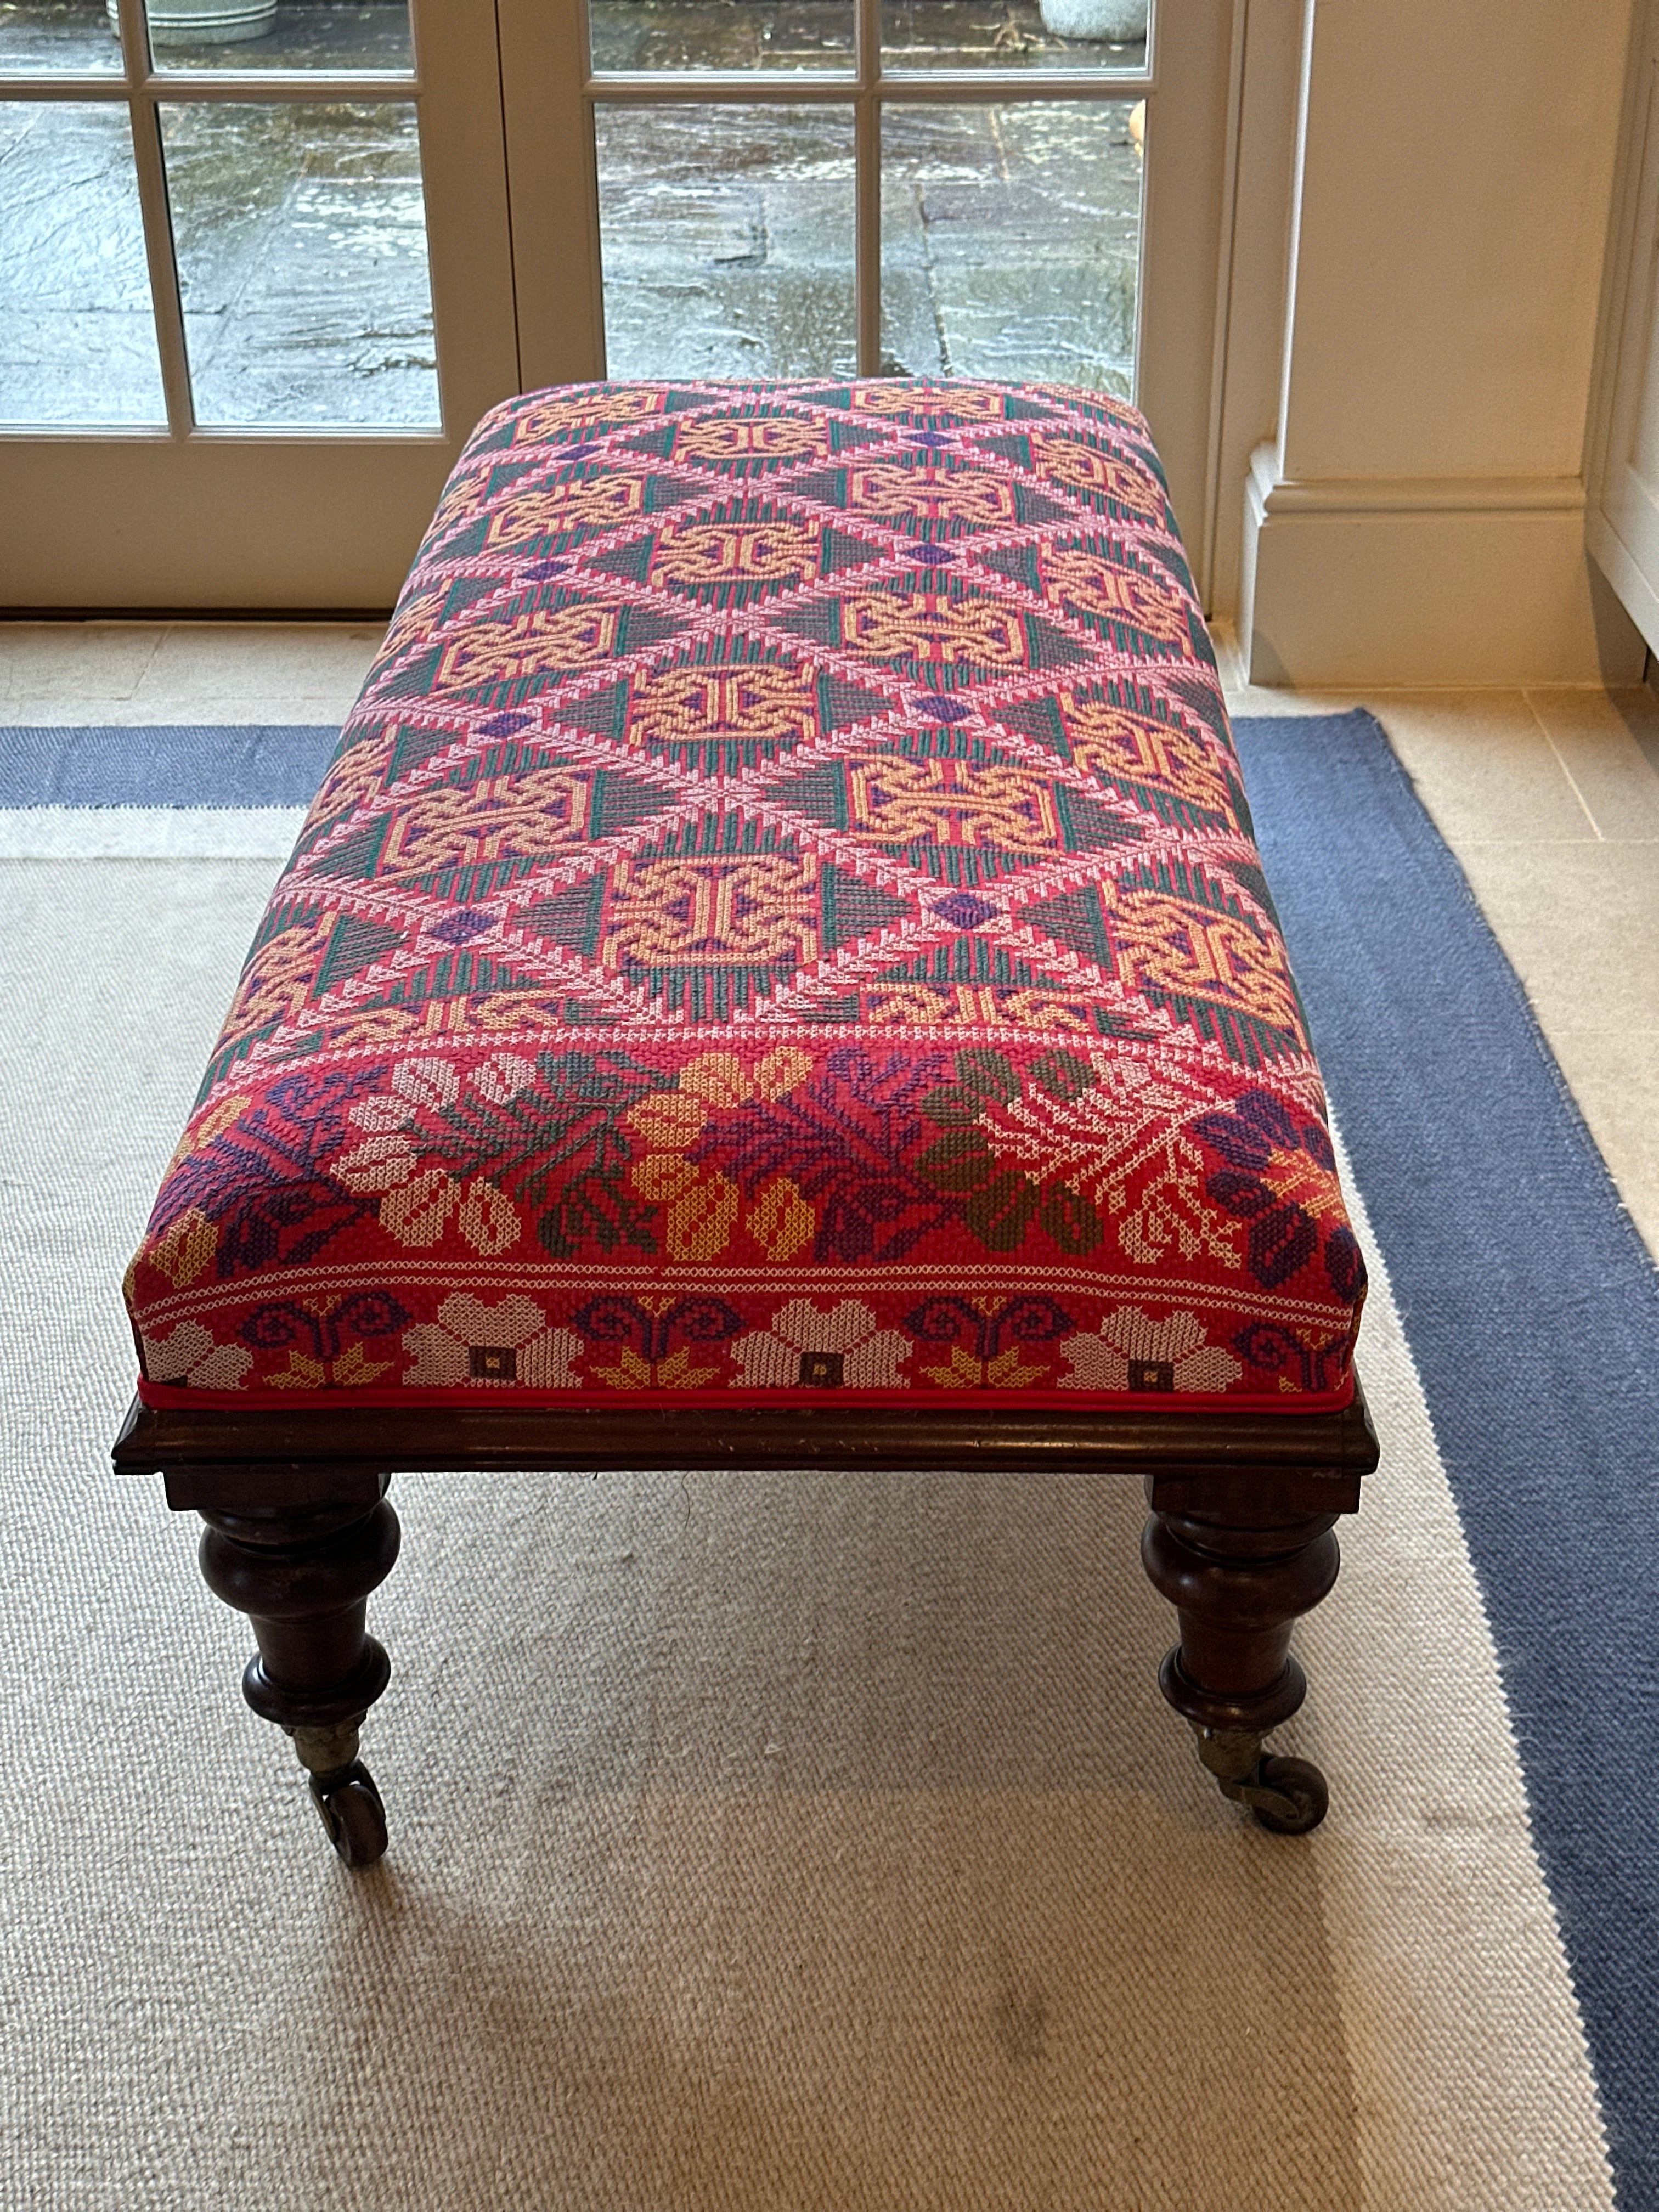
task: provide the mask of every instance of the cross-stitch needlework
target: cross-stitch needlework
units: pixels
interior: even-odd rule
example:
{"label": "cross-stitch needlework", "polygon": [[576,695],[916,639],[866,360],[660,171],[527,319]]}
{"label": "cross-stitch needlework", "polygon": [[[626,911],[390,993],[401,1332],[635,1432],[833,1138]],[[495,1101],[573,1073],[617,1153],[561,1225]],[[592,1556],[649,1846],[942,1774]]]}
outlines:
{"label": "cross-stitch needlework", "polygon": [[1316,1065],[1255,845],[1208,640],[1144,420],[1109,397],[1051,387],[884,380],[846,385],[578,386],[517,398],[485,417],[461,458],[258,937],[128,1283],[149,1402],[377,1401],[878,1395],[1317,1410],[1346,1401],[1364,1273],[1338,1188]]}

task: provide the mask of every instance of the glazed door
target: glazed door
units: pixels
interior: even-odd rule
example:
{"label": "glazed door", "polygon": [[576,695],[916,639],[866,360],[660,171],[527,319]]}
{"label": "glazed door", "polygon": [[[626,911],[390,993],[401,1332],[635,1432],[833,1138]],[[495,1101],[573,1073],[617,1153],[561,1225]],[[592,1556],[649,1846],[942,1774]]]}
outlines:
{"label": "glazed door", "polygon": [[1134,396],[1152,418],[1195,568],[1202,568],[1234,9],[1231,0],[499,0],[523,369],[529,385],[594,376],[771,377],[901,373],[1050,380]]}
{"label": "glazed door", "polygon": [[519,386],[494,0],[10,0],[0,25],[0,605],[27,608],[376,610],[390,605],[460,441],[482,410]]}
{"label": "glazed door", "polygon": [[766,376],[904,373],[1050,379],[1135,396],[1152,417],[1191,552],[1202,573],[1232,0],[9,0],[0,27],[0,605],[44,608],[376,610],[389,605],[459,441],[484,408],[518,387],[600,375]]}

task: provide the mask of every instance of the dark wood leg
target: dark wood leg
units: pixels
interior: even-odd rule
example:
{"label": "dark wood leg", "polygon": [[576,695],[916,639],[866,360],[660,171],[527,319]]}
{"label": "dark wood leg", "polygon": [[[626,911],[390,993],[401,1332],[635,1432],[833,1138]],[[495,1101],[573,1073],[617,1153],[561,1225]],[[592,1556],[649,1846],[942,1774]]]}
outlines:
{"label": "dark wood leg", "polygon": [[1249,1807],[1260,1823],[1278,1832],[1304,1833],[1322,1820],[1329,1802],[1324,1778],[1310,1762],[1262,1755],[1263,1736],[1297,1711],[1306,1695],[1306,1678],[1288,1650],[1293,1622],[1327,1595],[1337,1577],[1340,1552],[1333,1529],[1336,1511],[1310,1511],[1308,1486],[1261,1484],[1256,1494],[1222,1478],[1211,1487],[1188,1481],[1171,1498],[1163,1485],[1147,1482],[1152,1512],[1143,1535],[1142,1553],[1150,1580],[1178,1609],[1182,1642],[1164,1661],[1159,1682],[1167,1700],[1194,1728],[1201,1760],[1227,1796]]}
{"label": "dark wood leg", "polygon": [[309,1776],[312,1797],[337,1854],[349,1867],[372,1864],[387,1844],[384,1808],[373,1779],[357,1758],[360,1723],[390,1679],[390,1662],[381,1645],[366,1632],[367,1598],[395,1564],[399,1543],[398,1520],[384,1495],[388,1477],[371,1478],[372,1496],[338,1497],[271,1505],[191,1502],[207,1523],[199,1551],[203,1575],[215,1595],[250,1617],[258,1649],[243,1674],[244,1694],[255,1712],[284,1728]]}

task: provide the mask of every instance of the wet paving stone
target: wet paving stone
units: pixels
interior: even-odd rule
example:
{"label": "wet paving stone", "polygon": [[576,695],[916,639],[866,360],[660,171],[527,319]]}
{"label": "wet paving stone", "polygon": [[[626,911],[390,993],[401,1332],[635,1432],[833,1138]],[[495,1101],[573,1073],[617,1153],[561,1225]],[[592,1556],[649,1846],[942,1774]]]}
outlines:
{"label": "wet paving stone", "polygon": [[597,123],[608,372],[615,376],[785,376],[851,374],[856,363],[854,299],[854,148],[850,108],[686,106],[599,108]]}
{"label": "wet paving stone", "polygon": [[[417,140],[412,102],[264,103],[167,104],[163,123],[198,419],[217,425],[416,426],[436,421],[436,386]],[[1048,377],[1128,392],[1133,381],[1142,187],[1127,100],[1022,102],[1014,95],[991,104],[890,104],[884,115],[883,368],[890,373]],[[601,105],[597,121],[609,374],[620,376],[842,375],[854,369],[854,173],[850,106]],[[12,422],[155,422],[162,407],[124,106],[0,101],[0,407]],[[594,60],[603,69],[848,69],[852,30],[848,0],[593,0]],[[1051,39],[1031,0],[889,0],[890,64],[916,67],[1139,67],[1144,49]],[[404,0],[283,0],[270,38],[229,46],[167,49],[168,67],[398,70],[409,55]],[[0,76],[27,70],[104,75],[119,61],[100,0],[0,0]]]}
{"label": "wet paving stone", "polygon": [[1141,198],[1140,160],[1128,133],[1129,102],[890,107],[884,117],[883,261],[886,348],[910,373],[1054,380],[1130,394],[1133,389]]}
{"label": "wet paving stone", "polygon": [[[889,106],[884,118],[883,368],[890,373],[1052,378],[1128,394],[1133,387],[1141,189],[1140,161],[1128,133],[1129,102]],[[608,368],[617,376],[843,374],[854,366],[852,140],[848,112],[817,106],[782,109],[690,105],[600,109],[599,142]]]}
{"label": "wet paving stone", "polygon": [[22,423],[137,425],[164,422],[165,409],[125,105],[84,102],[0,103],[0,418]]}
{"label": "wet paving stone", "polygon": [[[593,0],[590,11],[592,64],[599,71],[776,69],[851,70],[854,64],[854,10],[850,0]],[[1115,45],[1058,37],[1046,30],[1036,0],[888,0],[881,23],[885,64],[892,68],[1097,69],[1119,72],[1143,66],[1146,40]]]}
{"label": "wet paving stone", "polygon": [[324,424],[435,426],[441,422],[416,115],[412,103],[301,103],[261,106],[236,104],[164,108],[163,137],[198,420],[214,426]]}
{"label": "wet paving stone", "polygon": [[0,0],[0,75],[33,73],[113,74],[123,65],[118,43],[111,29],[101,0]]}

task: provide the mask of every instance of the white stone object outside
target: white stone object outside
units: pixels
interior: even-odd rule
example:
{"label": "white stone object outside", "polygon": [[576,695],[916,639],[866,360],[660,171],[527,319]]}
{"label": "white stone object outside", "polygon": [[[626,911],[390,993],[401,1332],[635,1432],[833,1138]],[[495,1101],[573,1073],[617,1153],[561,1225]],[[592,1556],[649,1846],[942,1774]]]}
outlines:
{"label": "white stone object outside", "polygon": [[[267,35],[274,26],[277,0],[149,0],[147,10],[151,44],[226,44],[253,40]],[[116,0],[105,0],[112,27],[117,23]]]}
{"label": "white stone object outside", "polygon": [[1146,38],[1150,0],[1039,0],[1042,19],[1046,28],[1055,36],[1117,43],[1134,42]]}

